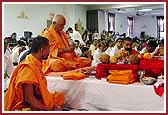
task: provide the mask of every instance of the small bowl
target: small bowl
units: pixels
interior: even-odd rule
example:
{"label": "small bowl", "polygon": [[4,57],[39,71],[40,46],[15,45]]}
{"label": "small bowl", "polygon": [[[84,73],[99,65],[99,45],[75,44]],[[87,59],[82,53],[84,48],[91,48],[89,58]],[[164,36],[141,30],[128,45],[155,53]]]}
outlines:
{"label": "small bowl", "polygon": [[141,77],[141,82],[145,84],[146,85],[154,85],[152,84],[156,83],[157,79],[152,77],[143,77],[142,79]]}

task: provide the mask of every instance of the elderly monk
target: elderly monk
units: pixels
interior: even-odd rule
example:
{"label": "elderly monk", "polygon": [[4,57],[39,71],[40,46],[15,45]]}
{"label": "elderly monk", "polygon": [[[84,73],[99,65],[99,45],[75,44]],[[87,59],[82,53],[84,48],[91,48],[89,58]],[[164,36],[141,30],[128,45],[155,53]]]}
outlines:
{"label": "elderly monk", "polygon": [[21,63],[17,66],[12,75],[9,87],[6,93],[5,98],[5,111],[24,110],[61,110],[61,106],[63,105],[64,99],[64,94],[60,92],[50,93],[47,89],[47,83],[44,75],[42,71],[42,60],[46,60],[48,58],[49,52],[49,40],[43,37],[39,36],[33,39],[31,50],[31,54],[27,55],[26,60]]}
{"label": "elderly monk", "polygon": [[57,72],[71,70],[84,67],[91,66],[91,59],[80,57],[77,56],[74,51],[75,47],[74,45],[70,44],[70,43],[66,34],[63,30],[66,23],[65,17],[62,15],[55,15],[53,19],[53,21],[50,27],[43,32],[42,35],[47,38],[48,38],[50,45],[50,54],[49,58],[45,64],[44,65],[43,72],[45,73],[51,71],[55,71]]}

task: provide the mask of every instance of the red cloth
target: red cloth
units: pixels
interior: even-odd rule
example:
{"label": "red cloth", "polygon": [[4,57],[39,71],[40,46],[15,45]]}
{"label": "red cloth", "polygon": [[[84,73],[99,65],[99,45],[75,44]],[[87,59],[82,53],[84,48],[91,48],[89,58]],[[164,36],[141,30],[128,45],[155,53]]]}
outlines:
{"label": "red cloth", "polygon": [[155,93],[159,96],[162,96],[164,92],[164,84],[162,85],[158,87],[157,88],[154,84],[154,89]]}
{"label": "red cloth", "polygon": [[149,59],[145,59],[147,60],[141,60],[140,63],[139,69],[147,71],[146,72],[146,76],[149,77],[147,76],[151,77],[158,76],[164,73],[164,60]]}
{"label": "red cloth", "polygon": [[137,75],[138,65],[123,64],[98,64],[96,68],[96,77],[97,79],[106,78],[109,74],[109,70],[133,70],[133,74],[136,80],[137,80]]}

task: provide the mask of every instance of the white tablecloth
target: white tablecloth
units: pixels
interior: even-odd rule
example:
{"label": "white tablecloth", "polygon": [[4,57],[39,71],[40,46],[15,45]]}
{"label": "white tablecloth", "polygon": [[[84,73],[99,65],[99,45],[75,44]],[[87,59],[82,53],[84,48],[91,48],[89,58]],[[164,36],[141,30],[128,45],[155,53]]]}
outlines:
{"label": "white tablecloth", "polygon": [[76,81],[70,80],[63,80],[62,77],[56,77],[46,76],[48,85],[49,92],[60,91],[64,92],[66,101],[70,104],[72,108],[83,109],[85,109],[89,111],[143,111],[154,111],[163,112],[165,111],[164,104],[164,98],[157,95],[155,93],[152,85],[144,85],[140,83],[128,84],[130,85],[117,84],[107,83],[105,79],[99,80],[95,78],[88,78],[81,80]]}

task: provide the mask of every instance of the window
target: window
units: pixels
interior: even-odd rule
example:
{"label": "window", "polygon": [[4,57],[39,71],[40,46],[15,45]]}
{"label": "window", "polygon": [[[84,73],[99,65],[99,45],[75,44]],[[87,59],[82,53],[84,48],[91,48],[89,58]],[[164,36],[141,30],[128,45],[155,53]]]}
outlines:
{"label": "window", "polygon": [[164,37],[164,17],[162,16],[157,16],[157,36],[159,39],[163,39]]}
{"label": "window", "polygon": [[131,17],[127,17],[128,21],[128,30],[127,28],[128,35],[129,37],[133,37],[133,18]]}
{"label": "window", "polygon": [[115,31],[115,14],[111,13],[108,13],[108,31]]}

